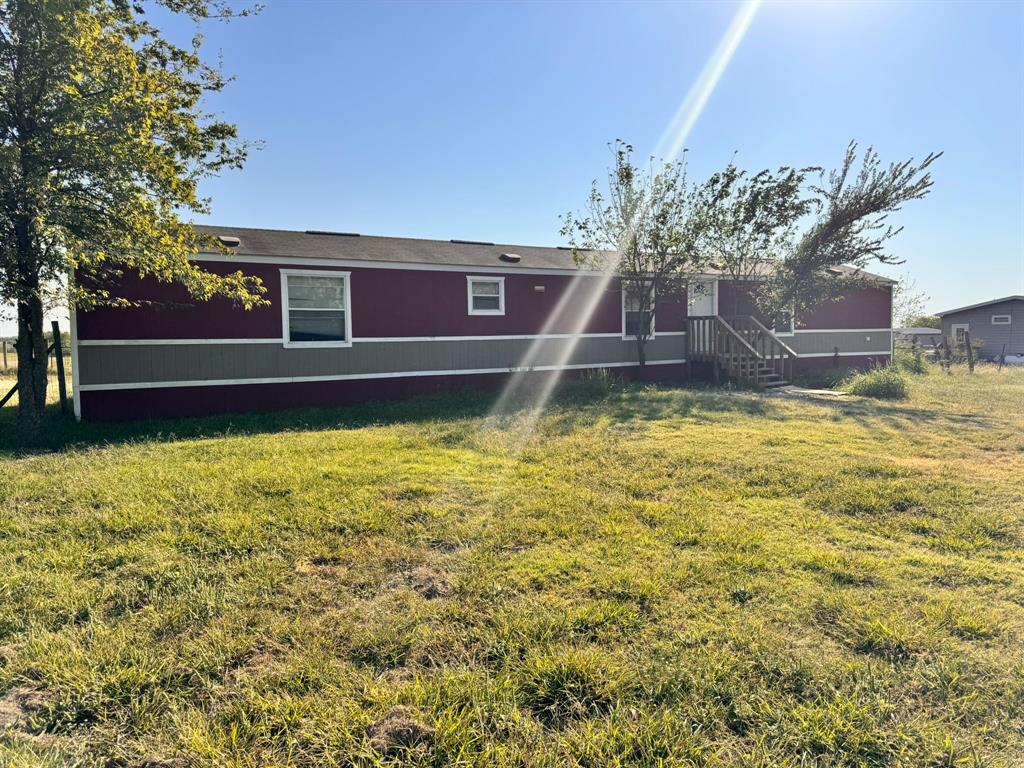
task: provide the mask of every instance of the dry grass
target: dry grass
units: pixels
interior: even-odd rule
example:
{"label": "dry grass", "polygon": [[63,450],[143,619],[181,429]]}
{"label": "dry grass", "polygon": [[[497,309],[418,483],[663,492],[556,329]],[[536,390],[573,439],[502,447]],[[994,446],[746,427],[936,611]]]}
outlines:
{"label": "dry grass", "polygon": [[571,389],[554,405],[521,451],[506,425],[483,420],[484,401],[453,398],[357,409],[130,425],[63,425],[47,449],[29,453],[0,442],[0,696],[39,704],[0,735],[0,765],[50,765],[909,766],[1015,766],[1024,761],[1024,371],[982,369],[974,376],[913,376],[906,402],[822,401],[679,389]]}

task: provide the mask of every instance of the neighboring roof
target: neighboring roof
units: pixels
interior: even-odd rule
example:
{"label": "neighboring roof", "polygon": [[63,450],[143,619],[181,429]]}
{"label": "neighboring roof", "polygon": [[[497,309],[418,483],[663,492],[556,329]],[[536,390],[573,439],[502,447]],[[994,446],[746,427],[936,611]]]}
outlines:
{"label": "neighboring roof", "polygon": [[939,317],[947,315],[953,314],[973,309],[1009,301],[1024,301],[1024,295],[1013,295],[1005,297],[965,306],[936,313]]}
{"label": "neighboring roof", "polygon": [[[449,241],[360,235],[352,233],[333,233],[314,230],[300,231],[202,225],[194,225],[196,230],[204,234],[228,238],[237,238],[238,246],[231,244],[231,251],[237,255],[303,259],[330,259],[476,267],[500,267],[511,270],[518,268],[531,269],[588,270],[575,264],[571,248],[565,247],[545,247],[453,240]],[[849,275],[858,274],[881,283],[894,283],[891,279],[846,266],[833,268],[835,272]],[[520,258],[513,262],[501,256],[513,253]]]}
{"label": "neighboring roof", "polygon": [[829,268],[833,272],[842,274],[848,276],[858,275],[872,281],[887,284],[895,284],[899,281],[860,269],[846,265],[841,265]]}
{"label": "neighboring roof", "polygon": [[943,331],[941,329],[929,327],[908,327],[904,328],[897,328],[893,331],[898,334],[909,335],[942,335]]}

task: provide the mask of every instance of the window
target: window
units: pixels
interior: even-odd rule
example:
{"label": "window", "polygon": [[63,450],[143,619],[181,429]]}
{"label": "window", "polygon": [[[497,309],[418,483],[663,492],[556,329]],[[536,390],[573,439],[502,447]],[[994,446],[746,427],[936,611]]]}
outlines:
{"label": "window", "polygon": [[350,290],[350,273],[342,272],[305,270],[282,270],[283,322],[286,347],[351,346]]}
{"label": "window", "polygon": [[[633,338],[644,335],[654,337],[655,313],[655,298],[653,285],[639,286],[627,283],[623,285],[623,338]],[[643,293],[645,289],[649,296],[644,309]]]}
{"label": "window", "polygon": [[1011,315],[1007,314],[1002,315],[992,315],[991,320],[992,325],[1011,325]]}
{"label": "window", "polygon": [[467,278],[468,284],[468,314],[473,315],[505,315],[504,277],[484,277],[470,276]]}
{"label": "window", "polygon": [[777,316],[773,317],[771,325],[773,332],[778,336],[789,336],[794,335],[795,307],[789,310],[780,312]]}
{"label": "window", "polygon": [[969,324],[952,324],[951,328],[955,342],[958,343],[963,343],[965,337],[965,333],[969,332]]}

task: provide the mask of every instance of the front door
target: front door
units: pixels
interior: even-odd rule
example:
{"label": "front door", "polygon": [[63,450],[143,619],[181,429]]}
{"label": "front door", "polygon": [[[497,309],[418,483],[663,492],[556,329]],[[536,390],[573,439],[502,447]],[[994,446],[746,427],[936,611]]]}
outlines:
{"label": "front door", "polygon": [[716,314],[716,286],[714,280],[700,280],[690,286],[688,293],[688,316],[712,316]]}

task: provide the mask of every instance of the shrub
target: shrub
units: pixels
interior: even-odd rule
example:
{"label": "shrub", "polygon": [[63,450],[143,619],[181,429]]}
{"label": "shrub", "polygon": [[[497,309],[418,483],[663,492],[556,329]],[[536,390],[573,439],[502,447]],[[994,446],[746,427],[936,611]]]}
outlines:
{"label": "shrub", "polygon": [[894,358],[895,365],[902,371],[915,375],[922,375],[928,373],[929,365],[925,358],[924,351],[919,348],[915,349],[900,348],[896,350]]}
{"label": "shrub", "polygon": [[855,395],[883,399],[905,399],[908,393],[906,380],[894,365],[874,369],[864,373],[855,374],[847,379],[843,386],[844,390]]}

